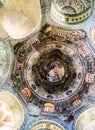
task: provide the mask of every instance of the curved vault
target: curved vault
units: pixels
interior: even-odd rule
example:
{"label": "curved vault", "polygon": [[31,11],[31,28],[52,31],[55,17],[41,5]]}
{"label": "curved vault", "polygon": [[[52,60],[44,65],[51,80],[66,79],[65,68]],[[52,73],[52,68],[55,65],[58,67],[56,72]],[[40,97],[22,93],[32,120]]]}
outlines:
{"label": "curved vault", "polygon": [[5,42],[1,41],[1,38],[0,40],[0,87],[2,85],[8,76],[10,71],[11,64],[12,60],[12,54],[11,56],[12,52],[11,54],[10,42],[9,44],[6,40],[6,42],[4,41]]}
{"label": "curved vault", "polygon": [[1,27],[2,25],[4,29],[11,38],[16,39],[21,39],[31,34],[32,33],[40,26],[42,14],[41,16],[41,9],[40,5],[39,0],[33,0],[35,1],[31,0],[32,1],[28,0],[7,0],[5,1],[1,0],[2,6],[2,8],[0,10],[0,19]]}

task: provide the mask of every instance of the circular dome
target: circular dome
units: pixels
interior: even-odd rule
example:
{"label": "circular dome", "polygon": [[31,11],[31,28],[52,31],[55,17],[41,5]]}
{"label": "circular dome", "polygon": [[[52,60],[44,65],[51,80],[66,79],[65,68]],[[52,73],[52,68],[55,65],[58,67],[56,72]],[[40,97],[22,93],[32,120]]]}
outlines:
{"label": "circular dome", "polygon": [[77,122],[76,120],[75,130],[89,130],[93,129],[94,130],[95,128],[95,108],[91,108],[85,111],[78,117]]}
{"label": "circular dome", "polygon": [[[45,33],[44,29],[35,39],[32,39],[27,42],[15,50],[16,56],[16,60],[12,78],[14,90],[16,88],[20,92],[22,97],[25,101],[29,103],[29,102],[33,101],[33,102],[35,106],[36,101],[40,103],[39,107],[43,105],[44,104],[43,102],[59,103],[68,102],[71,98],[77,94],[80,94],[83,89],[84,93],[89,89],[86,86],[93,84],[94,82],[95,73],[92,72],[94,64],[92,64],[94,60],[93,58],[93,54],[94,54],[90,45],[89,44],[89,40],[85,31],[79,29],[77,30],[62,30],[58,28],[59,30],[54,29],[54,30],[52,28],[47,32]],[[53,35],[50,31],[51,30],[55,31]],[[45,30],[47,30],[46,27]],[[90,65],[90,70],[89,68]]]}
{"label": "circular dome", "polygon": [[27,129],[30,130],[43,130],[41,129],[46,130],[68,130],[68,128],[63,124],[58,121],[53,121],[50,119],[38,119],[33,121],[28,125]]}
{"label": "circular dome", "polygon": [[[27,65],[24,72],[24,76],[28,87],[29,86],[31,88],[33,93],[39,98],[43,100],[55,102],[61,102],[66,100],[73,96],[74,94],[78,92],[81,87],[84,80],[85,71],[84,64],[83,60],[80,57],[80,56],[74,47],[61,42],[59,43],[55,42],[51,43],[47,42],[47,44],[40,46],[36,51],[32,51],[27,57],[26,65],[27,63]],[[59,49],[56,47],[58,43],[62,47]],[[76,61],[77,58],[77,63]]]}
{"label": "circular dome", "polygon": [[41,10],[39,0],[32,1],[28,0],[1,0],[2,6],[0,9],[0,23],[3,28],[11,38],[16,39],[20,39],[24,38],[34,32],[39,28],[41,21]]}
{"label": "circular dome", "polygon": [[61,23],[75,24],[78,23],[82,22],[88,18],[90,16],[91,12],[92,0],[91,1],[85,0],[72,0],[74,1],[68,0],[53,0],[52,4],[51,5],[51,13],[50,11],[51,16],[54,20],[55,21]]}
{"label": "circular dome", "polygon": [[9,43],[4,41],[4,42],[0,40],[0,87],[2,85],[8,76],[10,70],[11,60],[12,60],[11,51],[10,44]]}
{"label": "circular dome", "polygon": [[1,93],[0,91],[0,122],[2,122],[0,126],[0,129],[4,129],[5,126],[9,127],[9,129],[16,129],[20,128],[24,120],[24,115],[22,107],[19,102],[16,98],[16,97],[11,94],[11,93],[6,91],[2,91]]}

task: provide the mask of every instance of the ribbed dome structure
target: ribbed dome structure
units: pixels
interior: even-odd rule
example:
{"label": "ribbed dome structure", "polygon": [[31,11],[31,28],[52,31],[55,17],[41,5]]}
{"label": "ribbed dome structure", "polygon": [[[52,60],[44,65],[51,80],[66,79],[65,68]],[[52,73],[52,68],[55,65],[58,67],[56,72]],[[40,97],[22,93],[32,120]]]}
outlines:
{"label": "ribbed dome structure", "polygon": [[58,21],[62,23],[64,23],[73,24],[82,22],[88,18],[90,16],[91,12],[91,7],[92,1],[90,0],[72,0],[74,1],[68,0],[53,0],[52,4],[51,5],[51,14],[52,18],[56,21]]}

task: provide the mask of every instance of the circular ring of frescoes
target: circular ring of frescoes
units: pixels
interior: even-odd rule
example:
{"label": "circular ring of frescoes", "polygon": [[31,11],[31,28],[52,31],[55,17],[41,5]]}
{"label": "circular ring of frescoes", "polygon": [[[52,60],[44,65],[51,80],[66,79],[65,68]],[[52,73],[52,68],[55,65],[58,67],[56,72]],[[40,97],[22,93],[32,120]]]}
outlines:
{"label": "circular ring of frescoes", "polygon": [[[66,44],[64,44],[60,43],[61,48],[59,49],[56,47],[58,43],[54,42],[51,44],[47,43],[47,45],[42,46],[39,50],[35,51],[31,54],[28,56],[27,65],[28,66],[26,70],[25,71],[25,77],[28,84],[34,94],[35,95],[44,100],[57,101],[61,101],[65,100],[69,98],[78,91],[82,84],[84,79],[85,70],[83,62],[80,57],[76,51],[73,47]],[[60,70],[57,65],[61,60],[63,60],[65,65],[64,69],[62,66]],[[58,58],[57,54],[57,52],[59,56],[62,51],[63,53],[61,54],[65,55],[65,59],[63,55],[62,58],[59,58],[60,56]],[[62,76],[64,72],[64,70],[67,71],[64,75],[62,81],[59,76]],[[69,80],[70,84],[65,83],[66,80]],[[53,56],[51,60],[51,55],[55,54],[54,55],[54,59],[53,60]],[[48,65],[46,64],[47,60],[49,62]],[[57,85],[56,87],[57,84],[59,87],[59,89],[57,89]],[[35,69],[33,68],[34,66],[35,64]],[[56,72],[58,76],[57,78],[56,74]],[[63,92],[60,91],[62,91],[62,87],[63,88]],[[61,92],[60,95],[59,96],[59,92]],[[53,53],[50,55],[48,54]],[[58,75],[59,73],[60,72],[60,75]],[[57,92],[56,91],[56,90],[59,90]],[[55,92],[54,94],[53,91],[55,91]],[[55,62],[52,61],[55,60]],[[35,72],[36,74],[36,75],[34,74]],[[39,85],[42,84],[42,86]],[[70,88],[67,87],[70,86]],[[77,63],[76,61],[77,58]],[[40,83],[37,82],[39,81]],[[66,87],[63,86],[65,86],[66,84]],[[57,58],[55,57],[57,56]],[[50,56],[50,60],[49,58]],[[46,62],[45,60],[46,58]],[[61,70],[61,72],[59,71]],[[40,70],[40,74],[39,72]],[[41,75],[41,79],[40,77]],[[61,82],[59,81],[61,80]],[[52,86],[52,90],[51,88]],[[57,72],[58,71],[58,74]],[[34,76],[31,76],[32,75]],[[60,82],[57,82],[58,81]],[[61,84],[61,87],[60,85]],[[45,91],[46,90],[48,91]],[[58,94],[55,94],[56,93]]]}

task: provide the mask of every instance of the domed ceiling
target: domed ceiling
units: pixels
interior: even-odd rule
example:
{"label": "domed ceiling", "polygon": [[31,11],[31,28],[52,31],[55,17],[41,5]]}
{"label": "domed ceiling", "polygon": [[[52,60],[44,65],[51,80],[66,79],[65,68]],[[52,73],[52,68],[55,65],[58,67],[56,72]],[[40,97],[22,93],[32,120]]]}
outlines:
{"label": "domed ceiling", "polygon": [[52,4],[51,5],[51,17],[56,21],[63,22],[61,23],[65,22],[63,23],[73,24],[82,22],[88,18],[91,14],[92,6],[92,0],[72,0],[74,1],[68,0],[53,0]]}
{"label": "domed ceiling", "polygon": [[50,1],[44,0],[34,0],[1,0],[0,3],[0,57],[0,122],[0,130],[11,130],[15,129],[26,130],[88,130],[95,129],[95,13],[94,0],[54,0]]}

